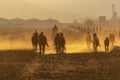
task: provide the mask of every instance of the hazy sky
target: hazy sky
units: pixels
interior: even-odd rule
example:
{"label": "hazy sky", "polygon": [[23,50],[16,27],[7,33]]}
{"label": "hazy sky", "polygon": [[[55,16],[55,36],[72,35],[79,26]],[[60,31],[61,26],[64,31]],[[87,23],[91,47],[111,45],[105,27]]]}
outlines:
{"label": "hazy sky", "polygon": [[117,10],[119,16],[120,12],[120,0],[0,0],[0,17],[7,18],[13,18],[18,17],[27,19],[35,17],[41,19],[53,18],[58,19],[62,22],[64,21],[67,22],[73,21],[75,19],[81,20],[81,19],[89,17],[96,18],[100,15],[105,15],[109,18],[111,17],[112,13],[112,4],[115,4],[116,6],[116,12]]}

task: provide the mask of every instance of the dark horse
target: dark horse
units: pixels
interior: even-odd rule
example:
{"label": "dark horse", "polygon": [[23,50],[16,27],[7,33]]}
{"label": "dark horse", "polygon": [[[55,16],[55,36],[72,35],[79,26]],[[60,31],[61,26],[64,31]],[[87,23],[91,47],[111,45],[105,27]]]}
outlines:
{"label": "dark horse", "polygon": [[38,40],[38,36],[34,34],[33,35],[31,39],[33,48],[33,51],[37,52]]}
{"label": "dark horse", "polygon": [[97,48],[100,44],[99,43],[99,38],[98,38],[96,33],[93,33],[93,46],[94,52],[97,52]]}

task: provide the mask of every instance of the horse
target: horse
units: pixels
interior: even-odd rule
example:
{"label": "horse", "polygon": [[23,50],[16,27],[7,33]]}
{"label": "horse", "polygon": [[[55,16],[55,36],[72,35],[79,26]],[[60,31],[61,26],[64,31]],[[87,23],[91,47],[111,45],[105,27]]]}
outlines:
{"label": "horse", "polygon": [[90,45],[92,41],[90,34],[89,33],[86,37],[86,41],[88,49],[90,49]]}
{"label": "horse", "polygon": [[38,40],[38,36],[37,35],[33,35],[31,39],[33,48],[33,51],[37,52]]}
{"label": "horse", "polygon": [[112,33],[110,34],[109,35],[109,39],[111,43],[112,46],[114,46],[115,38],[114,34]]}

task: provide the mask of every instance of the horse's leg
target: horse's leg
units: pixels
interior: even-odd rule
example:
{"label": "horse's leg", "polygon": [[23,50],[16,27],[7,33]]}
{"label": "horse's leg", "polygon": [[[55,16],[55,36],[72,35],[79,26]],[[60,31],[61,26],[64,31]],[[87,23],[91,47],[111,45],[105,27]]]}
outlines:
{"label": "horse's leg", "polygon": [[37,52],[37,45],[35,45],[35,52]]}
{"label": "horse's leg", "polygon": [[43,45],[43,50],[42,48],[44,54],[45,52],[45,45]]}
{"label": "horse's leg", "polygon": [[88,49],[90,49],[90,42],[88,42]]}
{"label": "horse's leg", "polygon": [[41,45],[39,45],[40,51],[39,51],[41,55]]}

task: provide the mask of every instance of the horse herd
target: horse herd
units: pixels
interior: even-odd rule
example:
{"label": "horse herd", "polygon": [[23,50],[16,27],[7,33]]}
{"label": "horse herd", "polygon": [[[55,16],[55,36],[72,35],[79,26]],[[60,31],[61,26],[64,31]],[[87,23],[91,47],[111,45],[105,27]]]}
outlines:
{"label": "horse herd", "polygon": [[[48,48],[49,46],[47,40],[47,38],[44,34],[44,32],[40,32],[42,33],[38,34],[37,29],[33,34],[32,38],[31,39],[34,53],[35,52],[37,52],[38,51],[37,46],[39,46],[39,52],[40,54],[44,54],[45,52],[46,45]],[[65,53],[65,49],[66,41],[64,36],[62,32],[60,33],[55,33],[55,37],[54,35],[53,38],[55,49],[57,54],[60,54]],[[97,33],[93,33],[93,40],[91,37],[90,33],[88,32],[86,37],[86,41],[88,49],[90,49],[90,45],[92,41],[93,45],[93,51],[95,52],[99,51],[97,50],[98,46],[100,46],[99,42],[99,38],[97,37]],[[105,52],[108,52],[109,50],[109,41],[111,41],[112,46],[115,38],[113,34],[110,34],[109,37],[110,38],[106,37],[105,41],[104,39]]]}
{"label": "horse herd", "polygon": [[[39,52],[40,54],[44,54],[45,52],[46,45],[48,48],[49,46],[47,40],[47,38],[42,31],[39,36],[37,31],[35,31],[31,39],[33,48],[34,53],[35,52],[37,52],[37,47],[39,44]],[[66,40],[65,39],[63,33],[57,33],[54,38],[54,43],[56,51],[57,54],[61,54],[64,53],[65,49]]]}

